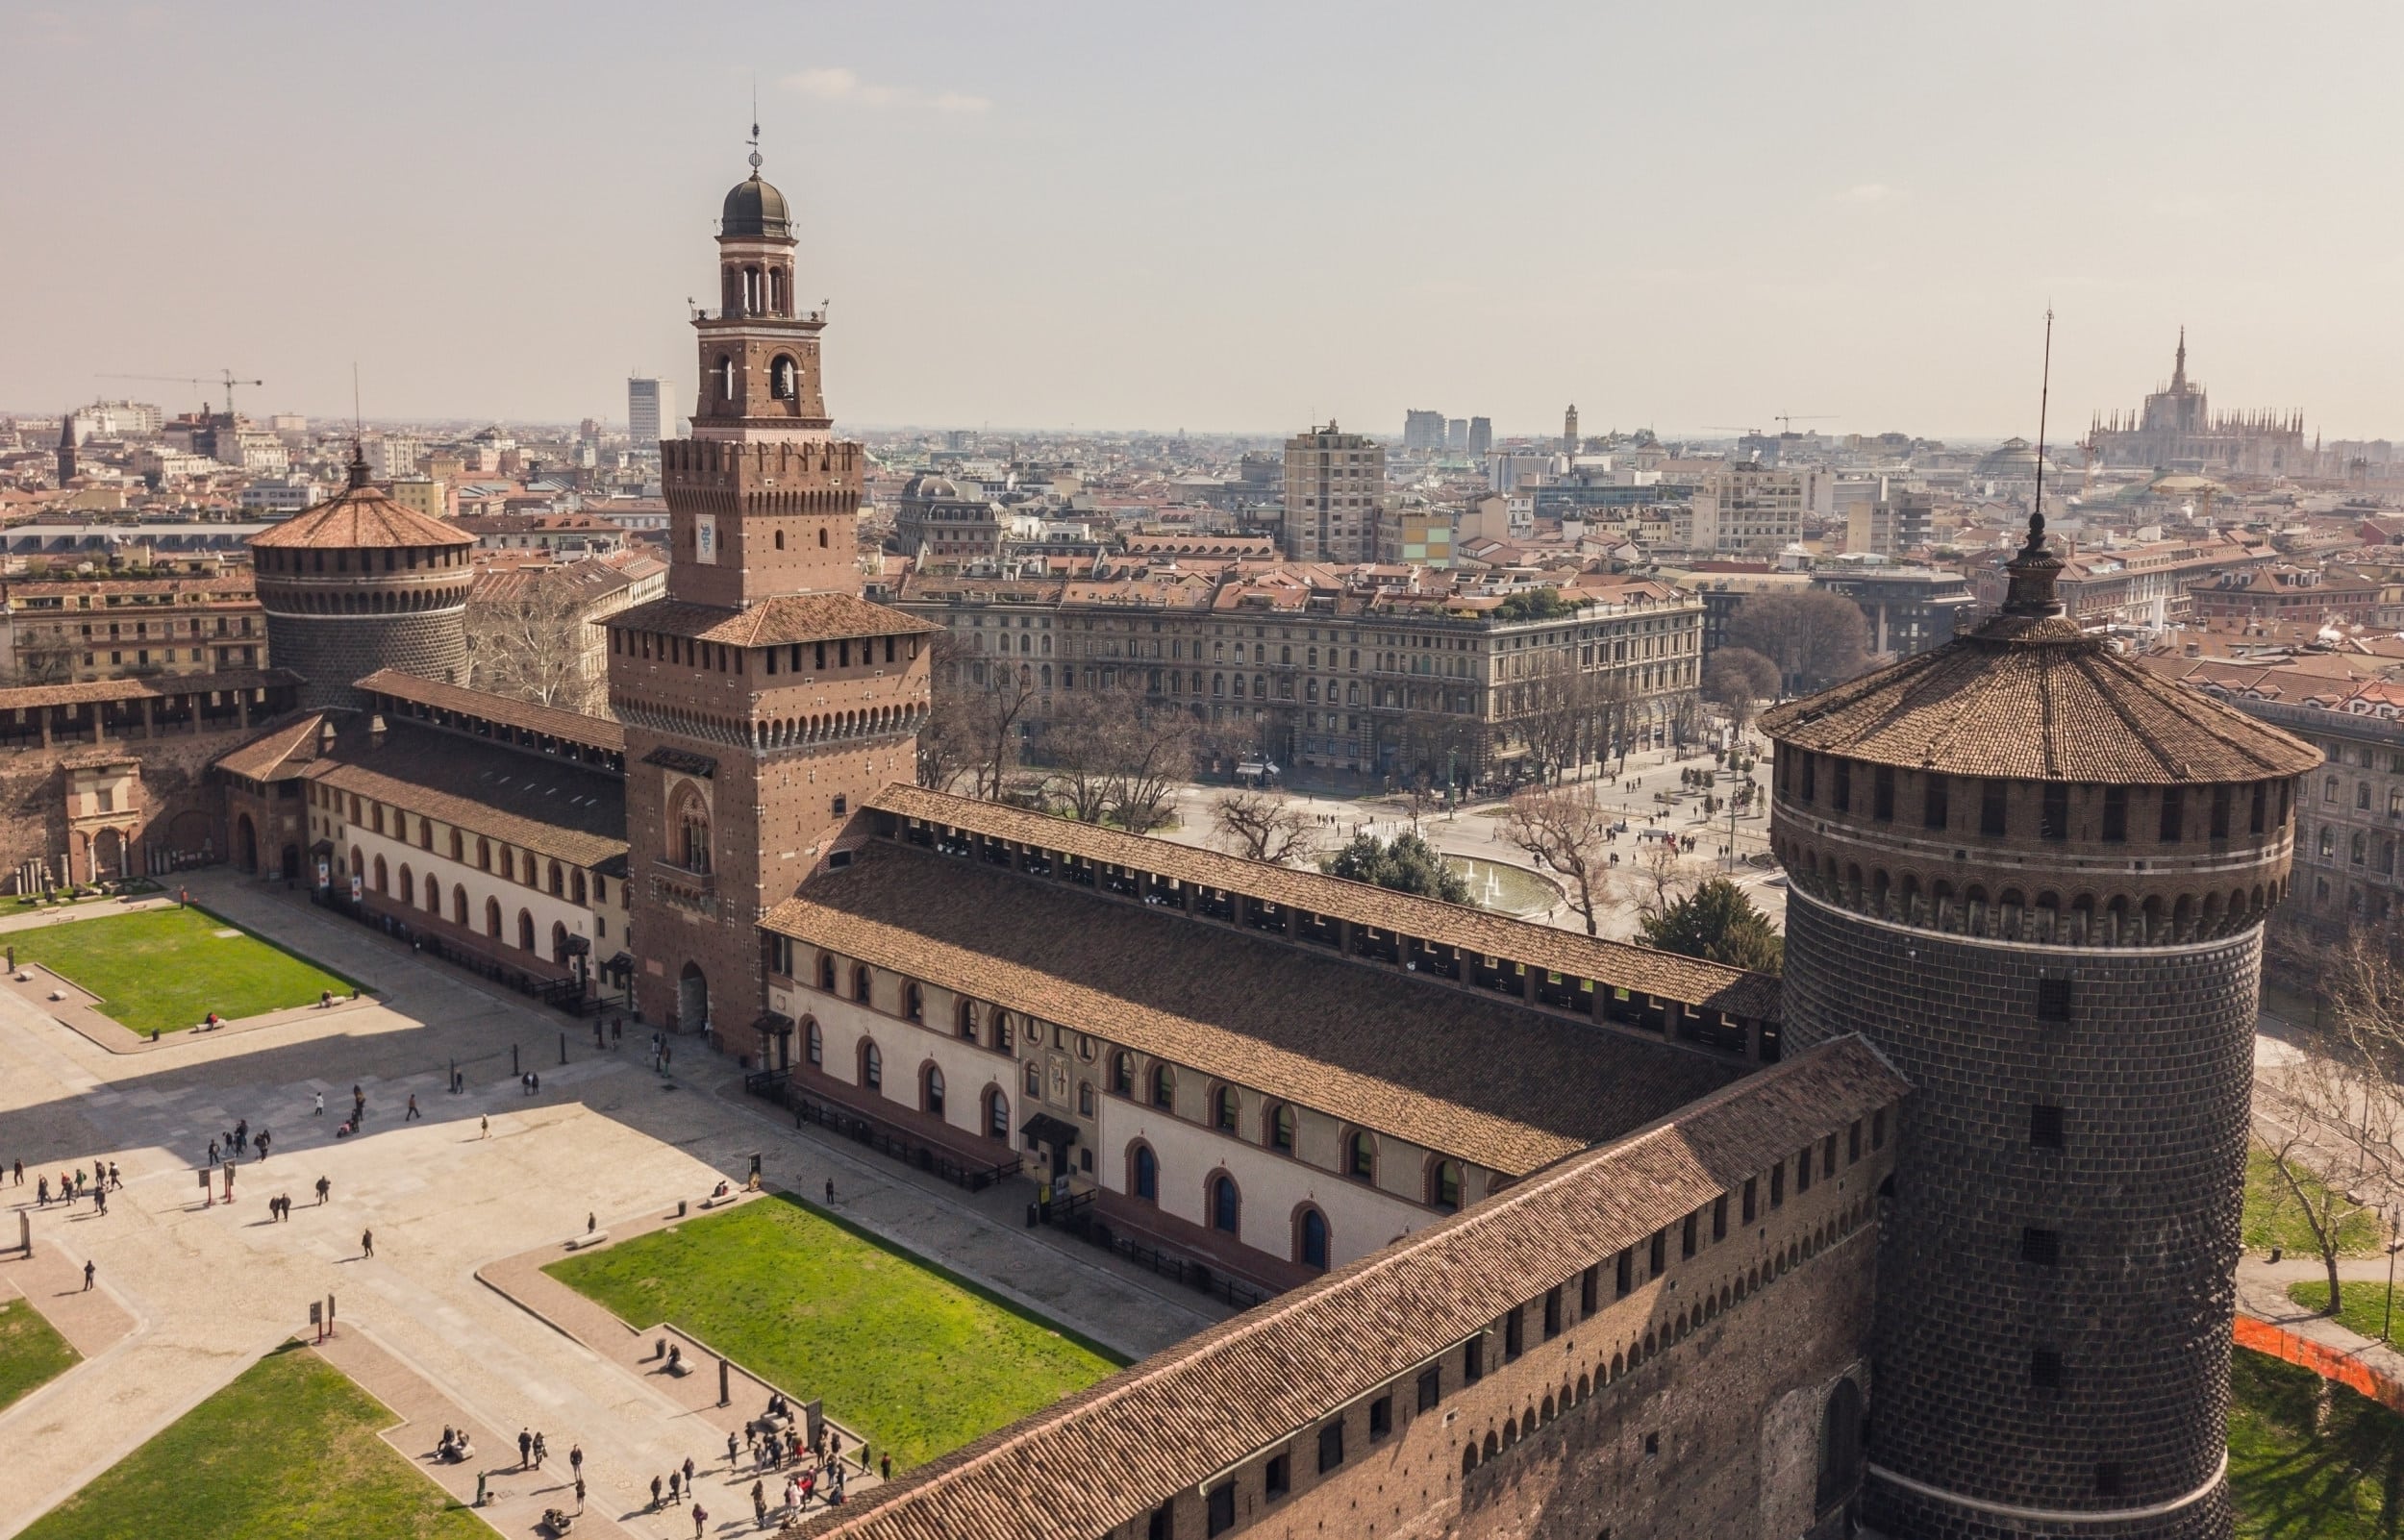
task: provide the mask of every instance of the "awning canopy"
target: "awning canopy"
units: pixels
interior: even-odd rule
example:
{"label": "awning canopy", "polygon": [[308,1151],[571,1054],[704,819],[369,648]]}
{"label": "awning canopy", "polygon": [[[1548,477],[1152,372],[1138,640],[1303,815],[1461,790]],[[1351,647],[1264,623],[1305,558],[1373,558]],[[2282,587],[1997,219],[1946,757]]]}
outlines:
{"label": "awning canopy", "polygon": [[1030,1117],[1022,1126],[1021,1132],[1044,1144],[1063,1146],[1076,1142],[1080,1135],[1076,1126],[1045,1113],[1039,1112]]}
{"label": "awning canopy", "polygon": [[792,1019],[779,1012],[770,1010],[763,1013],[751,1024],[754,1031],[765,1035],[784,1036],[791,1031],[794,1024]]}

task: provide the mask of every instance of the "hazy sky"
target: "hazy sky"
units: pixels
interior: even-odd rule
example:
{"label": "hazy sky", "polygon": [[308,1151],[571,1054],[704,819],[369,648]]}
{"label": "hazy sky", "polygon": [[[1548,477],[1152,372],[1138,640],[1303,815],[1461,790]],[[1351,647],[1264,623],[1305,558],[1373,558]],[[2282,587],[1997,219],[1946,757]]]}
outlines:
{"label": "hazy sky", "polygon": [[0,409],[53,410],[105,391],[190,405],[189,387],[100,381],[99,372],[259,375],[244,409],[346,415],[355,360],[370,416],[622,417],[628,371],[667,373],[689,403],[694,365],[684,298],[714,303],[713,221],[742,162],[756,73],[768,173],[797,208],[801,296],[832,299],[828,398],[843,423],[1288,431],[1315,418],[1394,435],[1407,406],[1492,416],[1499,433],[1553,431],[1572,399],[1587,429],[1767,425],[1772,413],[1827,414],[1817,428],[1966,435],[2035,432],[2041,314],[2054,306],[2056,434],[2166,377],[2177,325],[2218,406],[2299,408],[2333,435],[2404,433],[2404,214],[2394,87],[2404,11],[2391,4],[1,4]]}

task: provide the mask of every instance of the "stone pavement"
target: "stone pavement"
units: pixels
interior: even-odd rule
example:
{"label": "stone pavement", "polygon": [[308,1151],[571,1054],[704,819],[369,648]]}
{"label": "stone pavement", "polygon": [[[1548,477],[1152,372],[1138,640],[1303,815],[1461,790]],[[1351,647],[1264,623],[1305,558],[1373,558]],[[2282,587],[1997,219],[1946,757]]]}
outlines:
{"label": "stone pavement", "polygon": [[[2327,1269],[2317,1257],[2288,1257],[2275,1264],[2252,1254],[2241,1257],[2237,1270],[2240,1313],[2281,1329],[2362,1364],[2374,1378],[2404,1388],[2404,1351],[2366,1336],[2292,1302],[2286,1291],[2293,1282],[2325,1282]],[[2385,1257],[2341,1259],[2339,1269],[2341,1284],[2361,1283],[2374,1296],[2389,1280],[2389,1260]],[[2399,1309],[2395,1330],[2404,1335],[2404,1309]],[[2404,1286],[2404,1272],[2398,1272],[2398,1283]]]}
{"label": "stone pavement", "polygon": [[[0,1192],[0,1203],[25,1205],[33,1172],[113,1158],[126,1177],[107,1214],[35,1212],[37,1246],[78,1269],[87,1256],[136,1324],[129,1336],[0,1416],[0,1437],[18,1475],[0,1491],[0,1538],[12,1534],[289,1336],[306,1335],[309,1301],[337,1295],[339,1314],[434,1392],[452,1414],[498,1433],[538,1427],[559,1451],[582,1441],[592,1505],[635,1537],[689,1535],[689,1516],[647,1513],[649,1478],[689,1455],[706,1465],[714,1448],[686,1408],[618,1362],[563,1335],[475,1280],[478,1267],[582,1228],[588,1211],[613,1217],[660,1210],[746,1176],[756,1152],[771,1182],[814,1194],[832,1178],[843,1216],[1133,1355],[1164,1348],[1225,1314],[1208,1302],[1018,1219],[1030,1193],[1011,1184],[971,1197],[858,1149],[822,1141],[740,1095],[735,1066],[684,1040],[675,1075],[659,1078],[622,1053],[593,1052],[588,1024],[574,1023],[228,872],[190,874],[193,898],[378,990],[376,1001],[236,1033],[182,1034],[135,1058],[111,1056],[23,1001],[0,992],[0,1161],[25,1159],[29,1187]],[[240,1119],[274,1129],[274,1156],[240,1169],[235,1204],[203,1206],[192,1176],[209,1141]],[[368,1117],[359,1137],[334,1138],[354,1082],[368,1095]],[[751,1525],[749,1503],[725,1493],[710,1503],[714,1516]],[[542,1077],[539,1097],[520,1095],[511,1046]],[[264,1199],[282,1193],[296,1201],[290,1223],[269,1223]],[[389,1385],[376,1392],[415,1424],[411,1394]],[[444,1091],[454,1061],[466,1079],[465,1095]],[[317,1206],[313,1181],[331,1180],[332,1203]],[[373,1229],[375,1256],[362,1256],[362,1230]],[[426,1115],[402,1121],[412,1092]],[[506,1533],[529,1533],[508,1506]]]}
{"label": "stone pavement", "polygon": [[30,1257],[20,1249],[0,1255],[0,1297],[24,1297],[85,1360],[96,1358],[116,1346],[134,1330],[138,1322],[117,1300],[113,1280],[95,1276],[93,1288],[85,1289],[81,1264],[70,1260],[55,1244],[37,1243]]}

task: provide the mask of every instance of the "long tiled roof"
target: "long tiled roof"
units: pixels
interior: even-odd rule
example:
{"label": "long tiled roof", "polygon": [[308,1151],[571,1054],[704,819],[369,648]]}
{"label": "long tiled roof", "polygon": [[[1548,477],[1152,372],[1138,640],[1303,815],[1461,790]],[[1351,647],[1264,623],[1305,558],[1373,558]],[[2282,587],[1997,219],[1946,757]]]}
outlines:
{"label": "long tiled roof", "polygon": [[287,668],[184,674],[172,674],[0,689],[0,710],[32,708],[175,697],[301,684],[302,677]]}
{"label": "long tiled roof", "polygon": [[664,599],[630,609],[609,618],[611,628],[669,634],[739,647],[760,647],[866,636],[916,634],[938,629],[912,615],[843,592],[778,596],[739,610]]}
{"label": "long tiled roof", "polygon": [[1943,646],[1811,697],[1773,708],[1760,718],[1761,729],[1784,746],[1878,763],[1963,776],[2134,784],[2239,782],[2296,775],[2319,763],[2317,752],[2273,727],[2157,675],[2081,633],[2072,620],[2003,614]]}
{"label": "long tiled roof", "polygon": [[907,845],[872,840],[849,867],[820,874],[763,920],[767,929],[1039,1018],[1068,1025],[1142,1052],[1515,1177],[1640,1125],[1742,1074],[1741,1066],[1327,954],[1306,950]]}
{"label": "long tiled roof", "polygon": [[1571,976],[1759,1019],[1779,1017],[1779,982],[1773,977],[1574,932],[1313,872],[1276,865],[897,782],[867,798],[868,806],[889,811],[1265,900]]}
{"label": "long tiled roof", "polygon": [[595,868],[627,853],[623,782],[582,767],[411,726],[405,721],[392,724],[384,746],[371,747],[355,728],[338,744],[334,756],[311,765],[309,777],[338,790],[376,800],[509,845],[586,868]]}
{"label": "long tiled roof", "polygon": [[364,485],[352,487],[252,536],[247,543],[254,548],[359,549],[467,547],[476,544],[475,537],[450,523],[429,517],[398,502],[379,488]]}
{"label": "long tiled roof", "polygon": [[424,679],[397,670],[384,668],[354,683],[359,689],[466,717],[478,718],[518,728],[537,734],[622,754],[626,743],[623,726],[613,718],[573,711]]}
{"label": "long tiled roof", "polygon": [[802,1526],[800,1536],[880,1540],[1091,1540],[1416,1368],[1484,1324],[1690,1213],[1824,1132],[1893,1103],[1909,1088],[1862,1039],[1847,1036],[1755,1076],[1609,1147],[1584,1153],[1477,1205],[1197,1336]]}
{"label": "long tiled roof", "polygon": [[313,748],[326,719],[323,712],[312,712],[277,726],[213,760],[215,767],[251,781],[265,781],[277,775],[294,757]]}

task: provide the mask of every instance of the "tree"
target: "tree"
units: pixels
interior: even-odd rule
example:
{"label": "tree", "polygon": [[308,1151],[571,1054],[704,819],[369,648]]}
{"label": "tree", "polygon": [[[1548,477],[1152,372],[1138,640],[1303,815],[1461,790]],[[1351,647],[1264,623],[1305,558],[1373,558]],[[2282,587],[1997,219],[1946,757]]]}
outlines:
{"label": "tree", "polygon": [[1765,973],[1782,971],[1783,939],[1769,921],[1732,882],[1716,877],[1704,881],[1693,892],[1639,920],[1642,938],[1655,949]]}
{"label": "tree", "polygon": [[1197,724],[1191,715],[1172,703],[1146,705],[1127,696],[1130,708],[1121,735],[1121,747],[1109,792],[1112,817],[1131,832],[1147,833],[1168,821],[1172,795],[1177,785],[1190,779],[1196,757]]}
{"label": "tree", "polygon": [[1781,676],[1776,662],[1751,648],[1724,646],[1715,652],[1702,676],[1702,697],[1725,709],[1740,733],[1749,727],[1761,701],[1777,697]]}
{"label": "tree", "polygon": [[2404,1133],[2404,1096],[2396,1082],[2404,1073],[2404,978],[2381,937],[2357,931],[2326,956],[2320,979],[2330,1000],[2329,1024],[2322,1036],[2264,1074],[2259,1080],[2256,1125],[2282,1186],[2301,1212],[2322,1261],[2329,1288],[2328,1315],[2337,1315],[2341,1302],[2338,1263],[2348,1221],[2371,1206],[2391,1210],[2404,1192],[2404,1155],[2396,1142]]}
{"label": "tree", "polygon": [[464,617],[469,684],[478,689],[573,711],[589,711],[599,698],[599,630],[589,623],[590,601],[596,594],[581,574],[567,567],[487,569],[473,585]]}
{"label": "tree", "polygon": [[1584,920],[1589,936],[1598,934],[1598,913],[1612,905],[1609,853],[1615,818],[1592,796],[1569,789],[1540,789],[1523,791],[1513,798],[1500,830],[1502,837],[1569,881],[1569,903]]}
{"label": "tree", "polygon": [[[1018,763],[1024,722],[1038,696],[1030,665],[954,655],[947,660],[939,648],[934,659],[932,726],[943,736],[945,752],[958,759],[952,778],[964,771],[972,777],[970,795],[997,800]],[[942,768],[921,764],[921,776]]]}
{"label": "tree", "polygon": [[1642,916],[1658,915],[1679,900],[1692,884],[1677,842],[1671,839],[1640,840],[1636,857],[1625,868],[1630,882],[1636,891],[1636,906]]}
{"label": "tree", "polygon": [[1051,782],[1064,796],[1074,816],[1089,823],[1111,817],[1140,833],[1165,823],[1173,786],[1190,776],[1194,758],[1194,722],[1176,706],[1148,706],[1130,689],[1094,690],[1071,698],[1054,716],[1041,740],[1051,770]]}
{"label": "tree", "polygon": [[1335,855],[1319,862],[1321,870],[1329,875],[1370,883],[1388,889],[1463,905],[1470,901],[1466,879],[1443,863],[1439,854],[1415,833],[1404,833],[1390,842],[1381,842],[1373,834],[1358,834]]}
{"label": "tree", "polygon": [[978,742],[970,703],[958,686],[960,649],[950,632],[936,632],[930,653],[932,698],[928,720],[916,737],[915,781],[920,787],[947,792],[977,756]]}
{"label": "tree", "polygon": [[1865,665],[1867,628],[1859,608],[1843,596],[1818,589],[1751,595],[1738,609],[1726,626],[1726,644],[1763,654],[1777,666],[1785,691],[1806,694],[1854,677]]}
{"label": "tree", "polygon": [[1212,825],[1223,844],[1237,855],[1280,865],[1310,857],[1317,842],[1317,830],[1310,816],[1281,792],[1266,788],[1239,788],[1220,793],[1212,804]]}
{"label": "tree", "polygon": [[1058,708],[1042,733],[1039,745],[1050,770],[1047,784],[1059,787],[1073,817],[1088,823],[1099,823],[1109,803],[1109,792],[1118,750],[1119,724],[1114,692],[1089,691],[1070,697]]}

